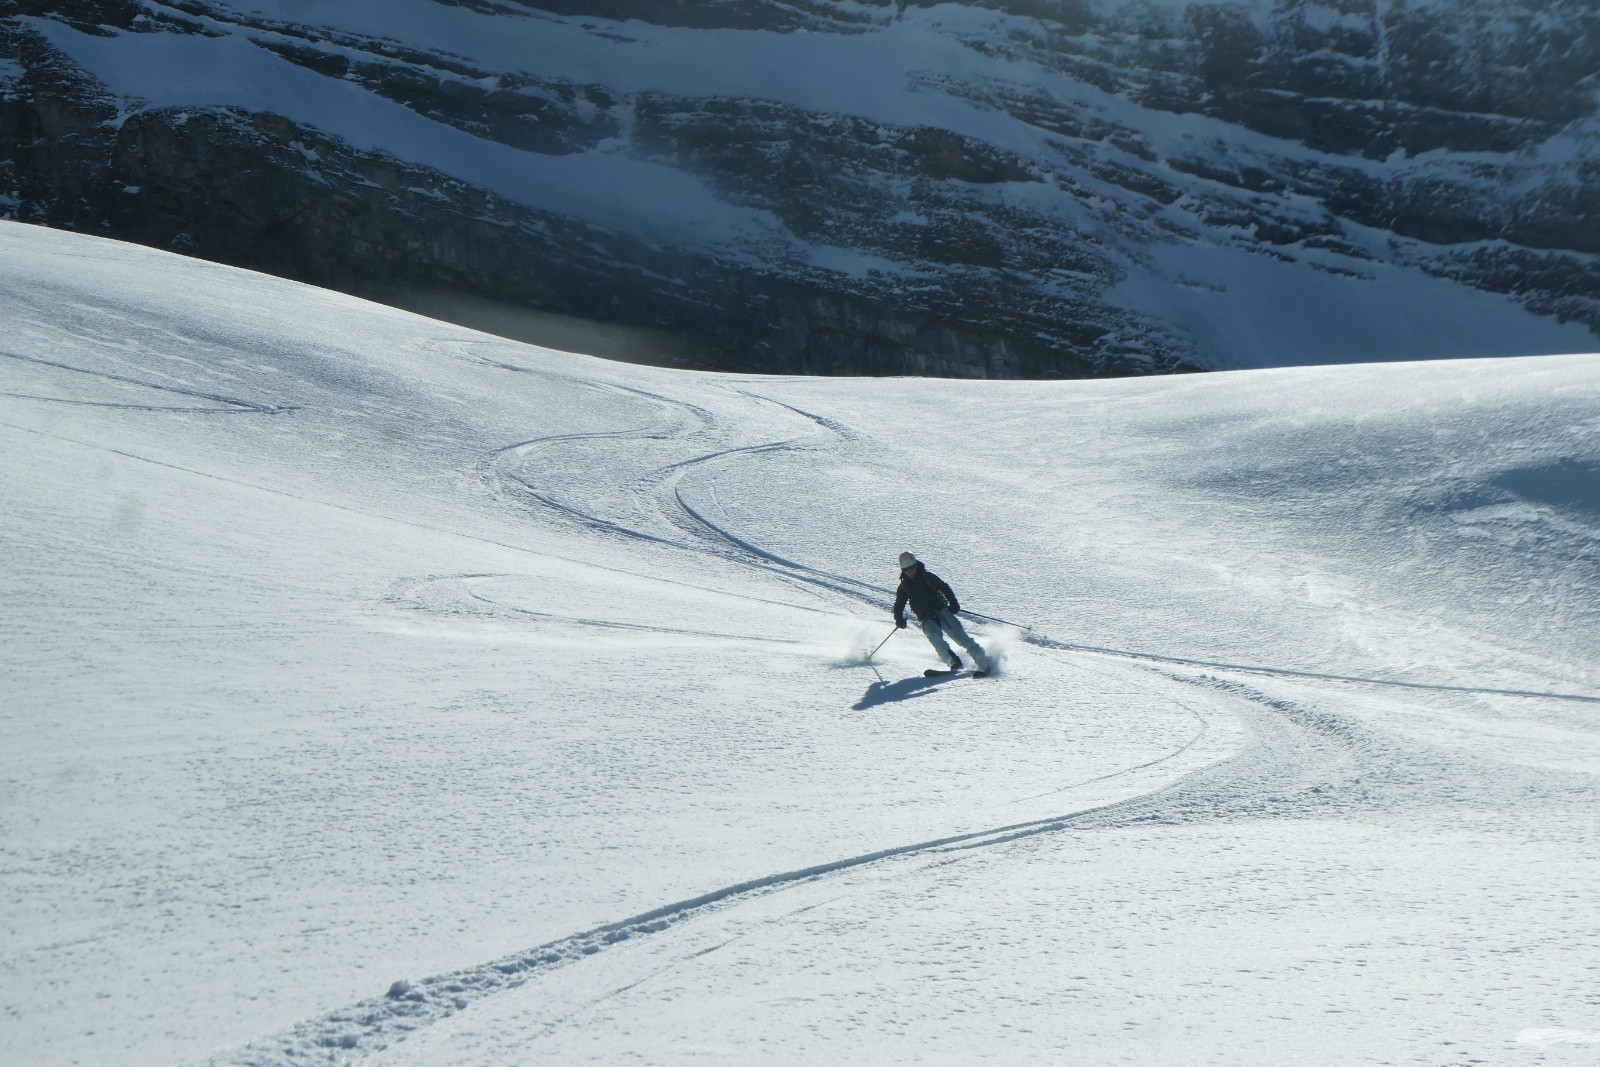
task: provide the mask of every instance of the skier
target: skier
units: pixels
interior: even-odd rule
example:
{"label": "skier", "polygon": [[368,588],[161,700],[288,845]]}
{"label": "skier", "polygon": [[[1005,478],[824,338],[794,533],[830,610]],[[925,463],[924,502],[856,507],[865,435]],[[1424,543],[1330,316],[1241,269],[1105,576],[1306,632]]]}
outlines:
{"label": "skier", "polygon": [[[962,661],[950,648],[946,640],[946,634],[955,639],[972,657],[976,668],[973,673],[976,678],[986,675],[990,669],[990,661],[981,646],[967,634],[962,624],[956,616],[961,608],[951,587],[925,568],[911,552],[902,552],[899,557],[901,575],[893,610],[896,627],[906,628],[905,608],[908,604],[917,616],[924,634],[944,662],[950,665],[950,671],[962,670]],[[929,675],[948,672],[928,671]]]}

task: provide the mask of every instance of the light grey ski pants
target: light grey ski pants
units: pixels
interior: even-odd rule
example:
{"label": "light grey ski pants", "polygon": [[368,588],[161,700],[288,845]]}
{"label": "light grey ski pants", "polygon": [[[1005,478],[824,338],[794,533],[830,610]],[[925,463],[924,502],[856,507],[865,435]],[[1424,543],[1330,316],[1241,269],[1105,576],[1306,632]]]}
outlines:
{"label": "light grey ski pants", "polygon": [[968,635],[959,619],[948,608],[940,611],[936,617],[919,620],[922,630],[944,663],[953,665],[957,659],[946,641],[946,633],[971,655],[978,669],[987,671],[990,665],[987,655],[978,643]]}

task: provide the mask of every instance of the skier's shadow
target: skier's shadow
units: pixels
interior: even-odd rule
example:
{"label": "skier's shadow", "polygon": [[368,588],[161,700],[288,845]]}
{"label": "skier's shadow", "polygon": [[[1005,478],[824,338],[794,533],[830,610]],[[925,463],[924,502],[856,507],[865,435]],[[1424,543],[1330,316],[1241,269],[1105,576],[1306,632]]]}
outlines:
{"label": "skier's shadow", "polygon": [[881,678],[870,685],[859,701],[851,707],[855,710],[864,710],[888,703],[902,701],[925,695],[934,688],[953,679],[957,675],[943,675],[934,677],[914,677],[892,682]]}

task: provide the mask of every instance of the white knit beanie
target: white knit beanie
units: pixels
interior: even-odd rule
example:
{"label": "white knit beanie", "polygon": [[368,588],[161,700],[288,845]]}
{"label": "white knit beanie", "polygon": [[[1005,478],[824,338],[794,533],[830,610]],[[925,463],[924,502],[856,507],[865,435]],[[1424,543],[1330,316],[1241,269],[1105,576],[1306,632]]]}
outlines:
{"label": "white knit beanie", "polygon": [[915,565],[919,562],[915,556],[909,552],[902,552],[899,556],[900,569],[903,571],[908,569]]}

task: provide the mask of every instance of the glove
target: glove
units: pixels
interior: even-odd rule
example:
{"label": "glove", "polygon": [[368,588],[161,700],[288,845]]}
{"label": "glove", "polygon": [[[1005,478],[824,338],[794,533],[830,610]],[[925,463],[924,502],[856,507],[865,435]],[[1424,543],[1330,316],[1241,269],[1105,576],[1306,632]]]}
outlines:
{"label": "glove", "polygon": [[903,629],[907,627],[907,621],[903,617],[895,619],[897,628]]}
{"label": "glove", "polygon": [[958,614],[961,610],[958,603],[952,601],[949,605],[949,611],[953,614]]}

